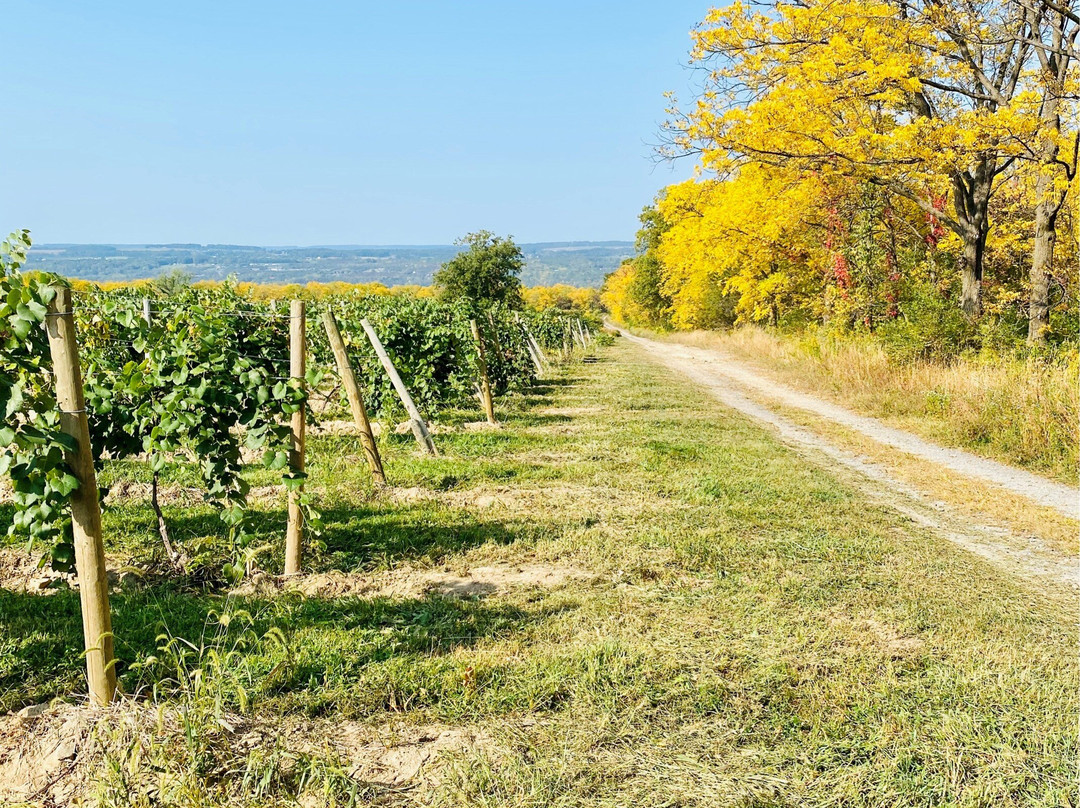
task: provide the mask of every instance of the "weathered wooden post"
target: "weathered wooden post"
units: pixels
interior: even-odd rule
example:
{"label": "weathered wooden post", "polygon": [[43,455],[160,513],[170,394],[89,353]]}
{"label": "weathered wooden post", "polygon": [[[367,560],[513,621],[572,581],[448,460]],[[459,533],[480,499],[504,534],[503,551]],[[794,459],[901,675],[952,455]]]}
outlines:
{"label": "weathered wooden post", "polygon": [[480,379],[477,386],[480,400],[485,412],[488,423],[492,425],[498,425],[494,413],[492,395],[486,360],[485,347],[476,319],[471,319],[470,326],[473,338],[476,343],[478,352],[478,367]]}
{"label": "weathered wooden post", "polygon": [[538,374],[542,374],[545,369],[546,358],[540,350],[538,345],[527,327],[522,320],[519,313],[515,311],[515,321],[522,330],[526,339],[526,348],[534,367]]}
{"label": "weathered wooden post", "polygon": [[346,393],[355,422],[359,430],[366,458],[376,485],[386,485],[386,479],[376,442],[357,382],[342,338],[336,320],[328,308],[322,315],[324,325]]}
{"label": "weathered wooden post", "polygon": [[77,573],[79,584],[89,694],[94,703],[103,705],[113,701],[116,689],[115,658],[97,483],[92,454],[72,308],[71,290],[63,287],[54,287],[55,294],[47,315],[47,330],[55,380],[55,390],[61,430],[75,440],[76,450],[65,453],[65,459],[78,484],[70,502]]}
{"label": "weathered wooden post", "polygon": [[[288,516],[284,571],[287,576],[300,573],[303,535],[303,515],[300,501],[303,491],[303,485],[290,489],[288,493]],[[305,385],[306,363],[306,309],[304,300],[291,300],[290,308],[290,377],[299,380],[301,385]],[[306,410],[306,405],[292,415],[289,466],[292,473],[303,474],[305,469]]]}
{"label": "weathered wooden post", "polygon": [[142,316],[147,325],[152,325],[151,302],[150,297],[144,297],[142,300]]}
{"label": "weathered wooden post", "polygon": [[422,450],[433,456],[437,454],[436,450],[425,423],[375,331],[366,318],[363,318],[361,324],[379,359],[387,373],[410,419],[410,423],[414,436]]}
{"label": "weathered wooden post", "polygon": [[527,352],[538,375],[544,372],[544,367],[535,349],[530,337],[526,333],[526,346]]}
{"label": "weathered wooden post", "polygon": [[539,362],[538,371],[543,372],[545,366],[550,364],[550,363],[537,341],[530,332],[526,331],[527,342],[530,344],[533,352]]}

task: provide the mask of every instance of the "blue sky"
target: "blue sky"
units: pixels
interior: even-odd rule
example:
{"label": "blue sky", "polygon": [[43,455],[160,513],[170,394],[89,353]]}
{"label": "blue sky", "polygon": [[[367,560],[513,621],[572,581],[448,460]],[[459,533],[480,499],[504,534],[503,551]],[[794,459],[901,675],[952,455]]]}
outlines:
{"label": "blue sky", "polygon": [[0,196],[0,230],[29,227],[36,242],[181,242],[262,244],[436,244],[483,227],[529,241],[629,239],[636,228],[636,215],[661,186],[689,175],[691,165],[656,166],[651,157],[668,89],[688,98],[695,78],[685,65],[690,29],[707,11],[708,2],[363,2],[74,2],[9,0],[5,5],[4,87],[7,112],[0,136],[4,188]]}

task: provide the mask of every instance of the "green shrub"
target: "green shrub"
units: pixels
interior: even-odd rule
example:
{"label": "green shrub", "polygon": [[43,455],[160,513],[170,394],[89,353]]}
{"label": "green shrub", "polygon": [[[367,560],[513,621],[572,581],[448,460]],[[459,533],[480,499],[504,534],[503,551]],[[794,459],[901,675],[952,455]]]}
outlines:
{"label": "green shrub", "polygon": [[981,344],[979,331],[971,320],[950,300],[944,298],[931,289],[919,292],[904,305],[902,316],[884,324],[878,329],[877,334],[888,354],[899,361],[931,360],[947,361],[966,351],[979,348]]}

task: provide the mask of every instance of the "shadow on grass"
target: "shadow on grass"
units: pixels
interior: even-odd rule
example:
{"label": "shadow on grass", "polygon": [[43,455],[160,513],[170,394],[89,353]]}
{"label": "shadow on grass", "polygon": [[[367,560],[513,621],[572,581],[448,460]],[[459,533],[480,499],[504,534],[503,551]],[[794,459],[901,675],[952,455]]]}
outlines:
{"label": "shadow on grass", "polygon": [[464,511],[439,509],[435,506],[418,505],[406,507],[390,504],[361,504],[354,506],[328,508],[323,513],[324,529],[320,537],[324,557],[317,562],[324,569],[355,569],[393,566],[405,562],[438,563],[446,557],[485,544],[507,545],[520,540],[533,540],[533,531],[526,525],[509,524],[498,520],[481,521]]}
{"label": "shadow on grass", "polygon": [[[253,636],[262,637],[273,627],[282,630],[286,644],[254,643],[242,652],[249,669],[259,680],[275,669],[287,671],[272,682],[273,694],[296,693],[305,701],[330,679],[340,686],[363,679],[365,666],[387,662],[438,657],[487,639],[519,632],[549,616],[545,610],[528,612],[518,607],[489,600],[452,598],[432,593],[420,598],[350,597],[326,599],[287,594],[274,598],[220,596],[179,590],[168,582],[137,592],[115,592],[111,600],[120,682],[125,693],[147,692],[155,682],[176,674],[163,666],[131,667],[158,653],[163,634],[226,650],[236,647],[236,637],[220,628],[219,614],[242,609],[251,615]],[[62,696],[85,693],[81,622],[78,593],[67,589],[47,595],[0,590],[0,712]]]}
{"label": "shadow on grass", "polygon": [[[527,521],[480,519],[467,510],[441,507],[437,502],[398,503],[391,500],[369,500],[352,503],[339,501],[331,505],[320,505],[323,527],[319,535],[310,535],[303,566],[309,571],[355,571],[388,568],[405,563],[427,566],[441,564],[446,558],[485,544],[504,545],[520,542],[534,543],[547,527]],[[188,588],[221,585],[220,570],[233,551],[226,537],[226,528],[214,511],[171,508],[166,511],[172,538],[197,561],[187,577],[173,579],[176,585]],[[284,507],[267,510],[252,510],[249,515],[250,546],[266,545],[269,549],[257,559],[260,567],[278,573],[283,565],[283,549],[287,518]],[[123,514],[128,540],[124,549],[132,551],[134,564],[152,563],[161,559],[161,547],[151,515],[140,510]],[[117,543],[106,541],[109,550]]]}

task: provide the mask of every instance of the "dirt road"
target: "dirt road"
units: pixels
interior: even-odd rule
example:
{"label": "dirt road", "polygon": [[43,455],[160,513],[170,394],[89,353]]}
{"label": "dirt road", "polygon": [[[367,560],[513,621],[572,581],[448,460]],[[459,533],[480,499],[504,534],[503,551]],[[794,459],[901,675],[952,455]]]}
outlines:
{"label": "dirt road", "polygon": [[798,408],[858,432],[879,443],[929,461],[958,474],[994,485],[1074,519],[1080,517],[1080,491],[1037,475],[959,450],[942,447],[899,429],[766,379],[749,367],[717,351],[662,342],[622,332],[624,338],[642,347],[651,359],[688,376],[729,407],[773,427],[784,441],[803,451],[809,450],[829,465],[857,475],[859,484],[872,496],[919,523],[932,528],[951,541],[997,565],[1032,579],[1075,587],[1080,586],[1080,570],[1076,560],[1057,551],[1034,536],[1019,536],[999,527],[976,524],[965,515],[951,511],[934,498],[895,477],[887,468],[855,455],[750,398],[749,393],[766,402]]}

